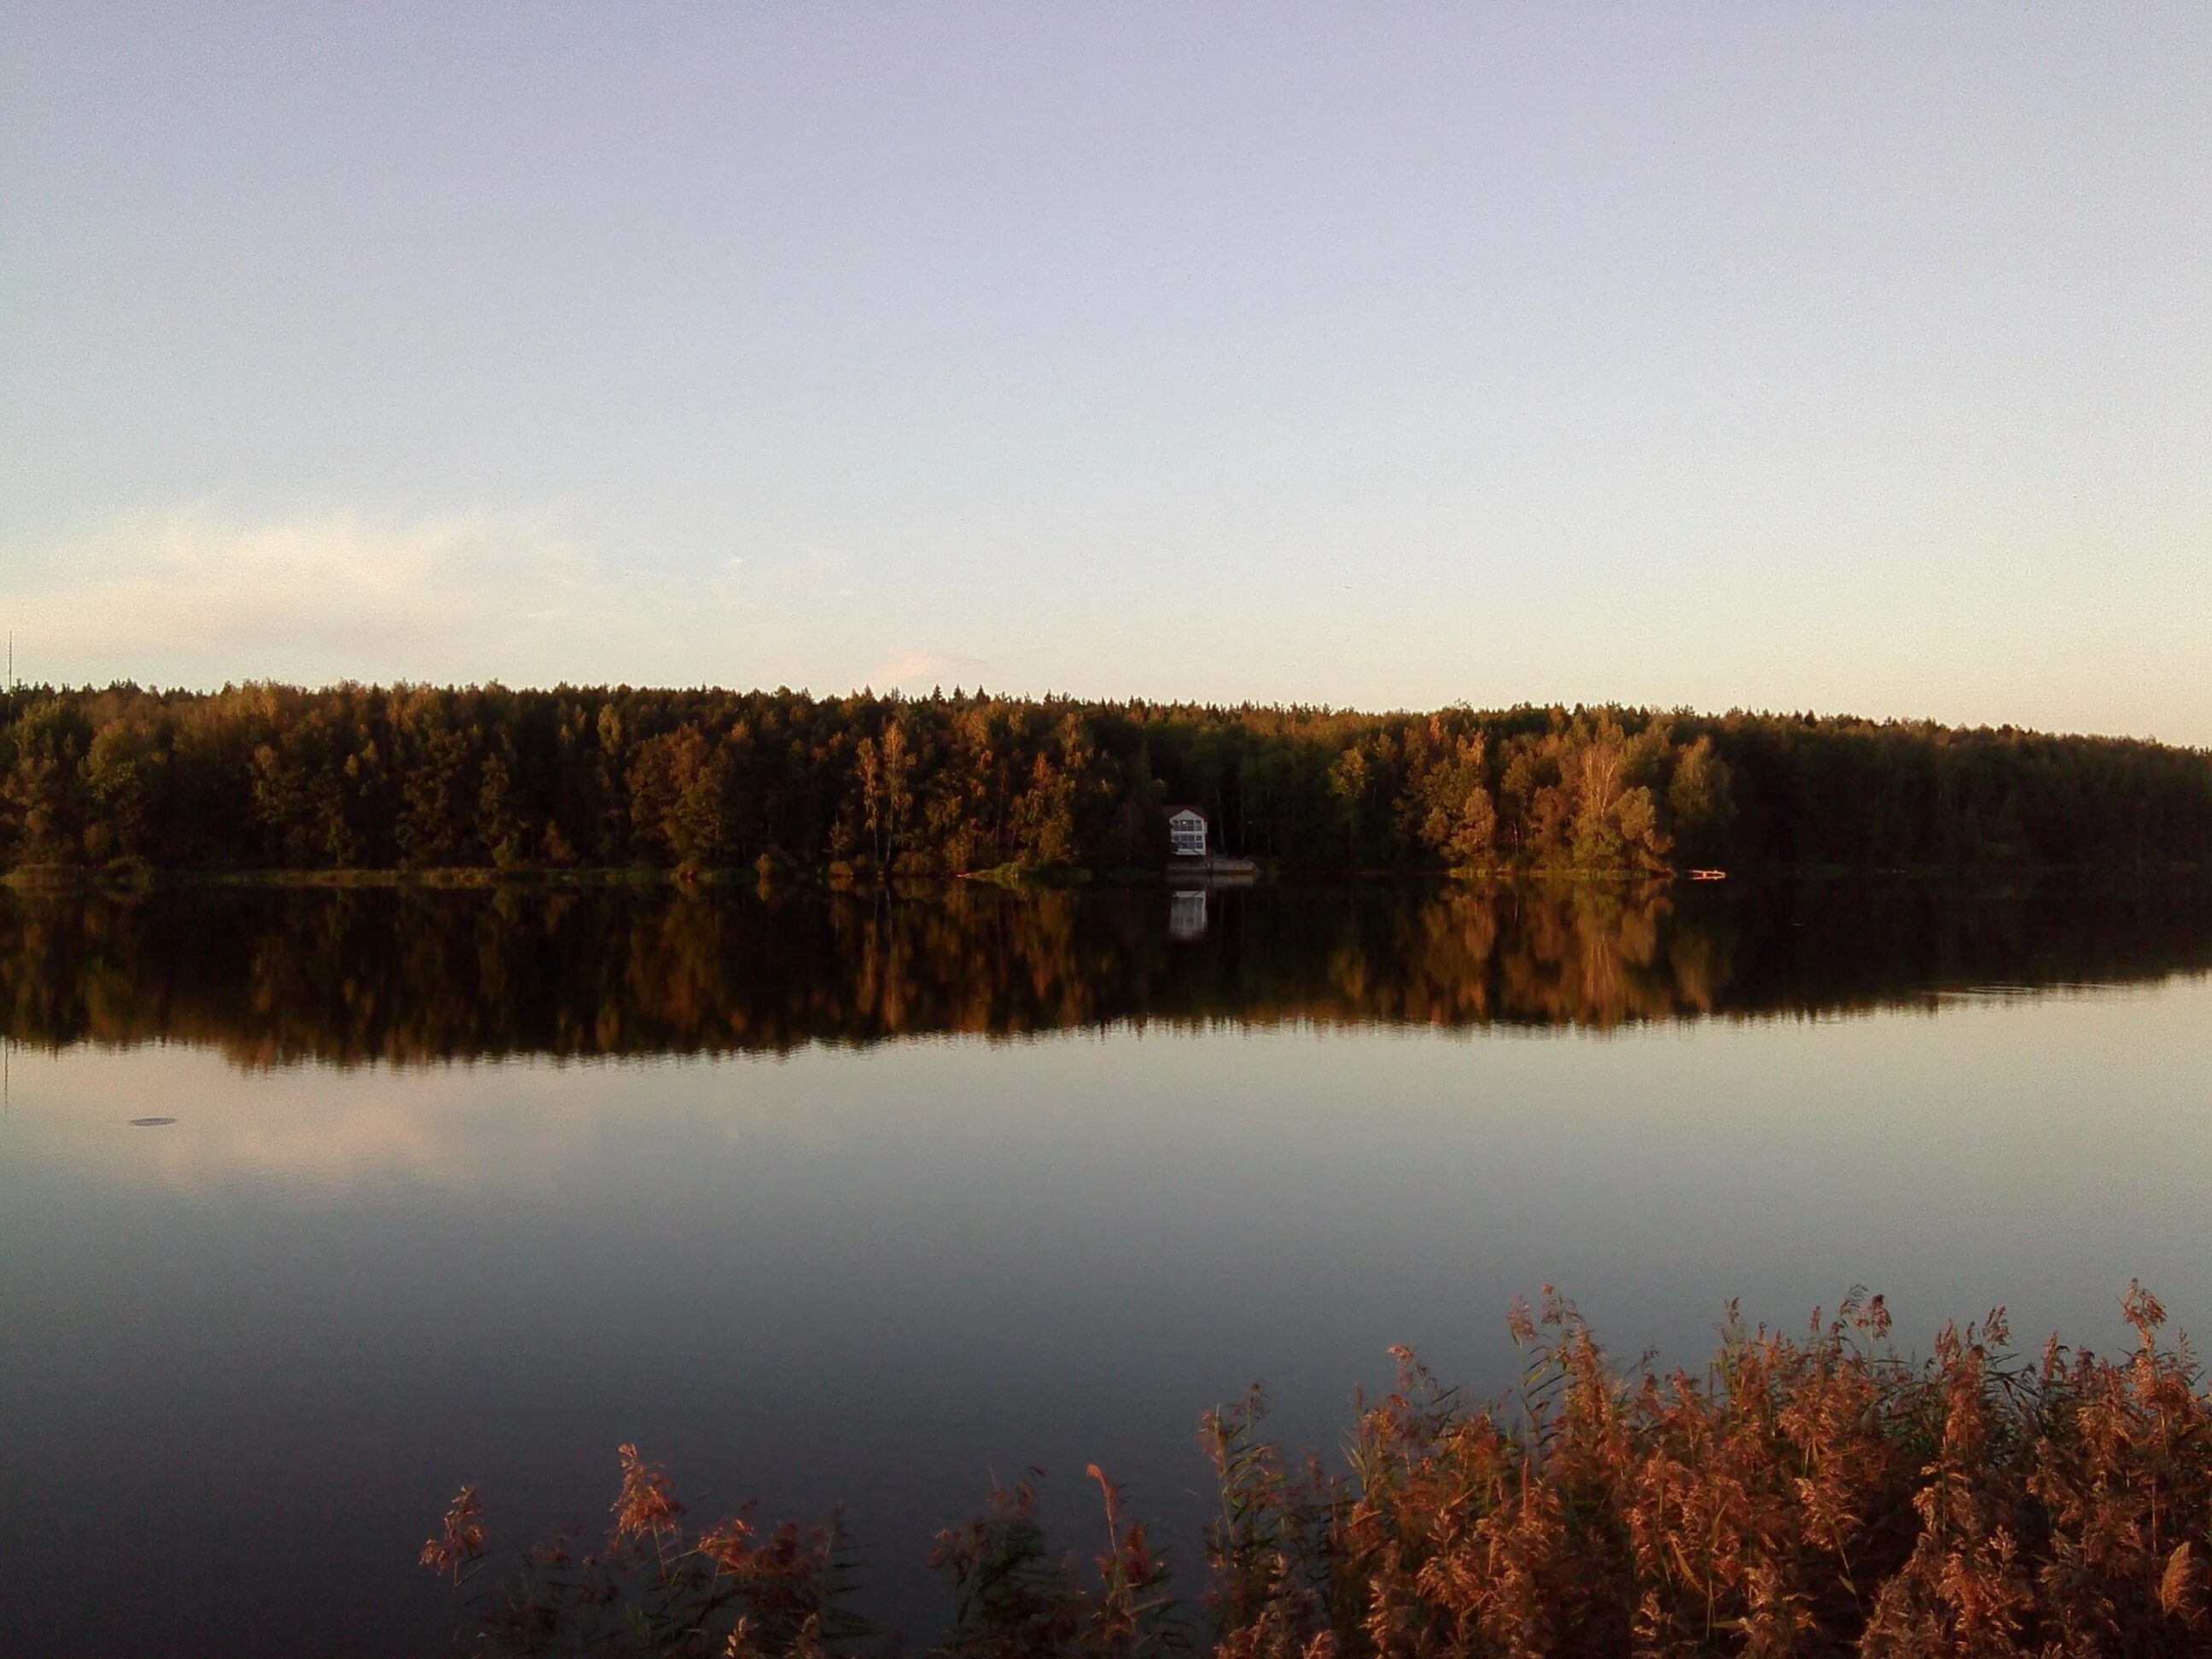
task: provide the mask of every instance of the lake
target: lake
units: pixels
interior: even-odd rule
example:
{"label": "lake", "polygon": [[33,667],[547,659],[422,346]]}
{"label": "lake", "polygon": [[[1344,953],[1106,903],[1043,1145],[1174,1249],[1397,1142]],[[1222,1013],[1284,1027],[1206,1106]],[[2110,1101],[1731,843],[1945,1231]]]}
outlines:
{"label": "lake", "polygon": [[1482,1393],[1509,1382],[1508,1303],[1556,1282],[1617,1352],[1698,1360],[1730,1297],[1749,1318],[1796,1325],[1860,1283],[1887,1292],[1907,1343],[2004,1302],[2027,1348],[2050,1328],[2100,1348],[2124,1343],[2117,1297],[2140,1276],[2190,1331],[2212,1325],[2212,902],[2202,884],[1729,883],[1641,889],[1355,885],[1013,893],[975,885],[836,895],[740,890],[188,888],[125,897],[0,892],[0,1603],[11,1651],[176,1656],[438,1651],[452,1613],[414,1553],[461,1481],[482,1486],[496,1539],[604,1525],[622,1440],[665,1462],[696,1515],[758,1497],[768,1516],[820,1517],[842,1501],[875,1614],[926,1639],[944,1605],[923,1561],[933,1531],[974,1511],[989,1480],[1042,1468],[1048,1510],[1087,1551],[1097,1525],[1082,1468],[1098,1461],[1161,1525],[1190,1583],[1208,1475],[1194,1442],[1198,1413],[1264,1378],[1284,1439],[1328,1451],[1401,1341]]}

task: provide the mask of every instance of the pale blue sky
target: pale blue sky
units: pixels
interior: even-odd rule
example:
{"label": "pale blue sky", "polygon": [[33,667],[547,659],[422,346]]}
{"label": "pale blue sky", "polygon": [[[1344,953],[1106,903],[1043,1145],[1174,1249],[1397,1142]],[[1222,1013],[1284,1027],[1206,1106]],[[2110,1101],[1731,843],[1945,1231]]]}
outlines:
{"label": "pale blue sky", "polygon": [[250,677],[904,684],[1401,706],[1553,699],[1802,708],[2212,738],[2212,8],[2159,7],[571,6],[267,7],[17,3],[0,17],[0,602],[28,675],[204,684]]}

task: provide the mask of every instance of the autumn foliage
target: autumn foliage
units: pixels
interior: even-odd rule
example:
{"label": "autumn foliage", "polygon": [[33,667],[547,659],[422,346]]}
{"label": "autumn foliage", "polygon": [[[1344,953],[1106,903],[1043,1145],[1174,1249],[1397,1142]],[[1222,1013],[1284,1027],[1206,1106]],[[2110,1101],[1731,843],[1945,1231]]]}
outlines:
{"label": "autumn foliage", "polygon": [[[1881,1298],[1856,1296],[1799,1338],[1731,1322],[1704,1375],[1616,1365],[1565,1300],[1512,1315],[1526,1369],[1512,1400],[1469,1402],[1400,1350],[1397,1388],[1359,1414],[1342,1471],[1294,1462],[1265,1437],[1264,1396],[1205,1416],[1200,1437],[1221,1495],[1194,1604],[1171,1600],[1166,1565],[1103,1473],[1106,1547],[1085,1568],[1049,1548],[1030,1481],[994,1492],[984,1516],[940,1535],[934,1559],[957,1591],[957,1619],[933,1651],[968,1659],[1050,1659],[1210,1647],[1218,1659],[1422,1659],[1433,1656],[2145,1656],[2212,1651],[2206,1543],[2212,1516],[2212,1406],[2189,1347],[2160,1346],[2164,1310],[2134,1286],[2123,1303],[2134,1351],[2112,1358],[2049,1343],[2033,1362],[2011,1354],[2004,1312],[1942,1333],[1924,1361],[1897,1352]],[[664,1474],[626,1446],[611,1535],[592,1555],[538,1550],[488,1595],[471,1583],[489,1560],[475,1494],[465,1488],[422,1558],[471,1597],[468,1642],[476,1651],[759,1656],[857,1654],[877,1644],[848,1607],[836,1531],[757,1533],[746,1516],[689,1534]]]}
{"label": "autumn foliage", "polygon": [[1211,816],[1214,849],[1289,869],[1650,872],[1702,867],[2135,868],[2203,864],[2212,833],[2212,755],[2146,742],[1797,714],[1567,707],[1366,714],[1323,708],[1008,698],[958,688],[922,697],[617,687],[283,686],[253,684],[210,692],[21,687],[0,692],[0,869],[566,872],[578,867],[944,875],[1007,868],[1152,866],[1168,860],[1164,805],[1194,803]]}

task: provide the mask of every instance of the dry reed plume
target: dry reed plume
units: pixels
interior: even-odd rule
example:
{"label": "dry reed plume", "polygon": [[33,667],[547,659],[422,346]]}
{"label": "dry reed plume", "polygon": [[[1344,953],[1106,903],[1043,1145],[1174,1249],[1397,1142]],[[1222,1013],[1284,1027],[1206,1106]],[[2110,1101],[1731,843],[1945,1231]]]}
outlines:
{"label": "dry reed plume", "polygon": [[[2136,1350],[2112,1359],[2049,1343],[2032,1363],[2011,1355],[2004,1313],[1942,1334],[1924,1362],[1896,1352],[1883,1300],[1856,1294],[1800,1339],[1730,1322],[1705,1376],[1614,1365],[1571,1305],[1547,1289],[1540,1311],[1516,1306],[1511,1328],[1527,1363],[1516,1399],[1478,1404],[1441,1385],[1404,1349],[1395,1391],[1358,1415],[1344,1474],[1291,1463],[1264,1435],[1264,1395],[1204,1418],[1200,1437],[1220,1488],[1198,1608],[1170,1601],[1165,1565],[1103,1473],[1107,1546],[1086,1571],[1048,1547],[1032,1480],[994,1491],[983,1516],[940,1534],[932,1560],[952,1579],[958,1613],[934,1651],[952,1659],[1115,1659],[1210,1645],[1217,1659],[1537,1659],[1537,1656],[2151,1656],[2212,1652],[2206,1553],[2212,1513],[2212,1404],[2189,1346],[2160,1346],[2164,1309],[2136,1285],[2123,1303]],[[872,1638],[852,1615],[836,1528],[757,1532],[748,1515],[689,1534],[664,1473],[624,1445],[614,1527],[593,1554],[540,1547],[489,1593],[472,1583],[489,1560],[477,1495],[465,1487],[422,1558],[469,1599],[469,1643],[477,1653],[599,1652],[768,1659],[861,1653]]]}

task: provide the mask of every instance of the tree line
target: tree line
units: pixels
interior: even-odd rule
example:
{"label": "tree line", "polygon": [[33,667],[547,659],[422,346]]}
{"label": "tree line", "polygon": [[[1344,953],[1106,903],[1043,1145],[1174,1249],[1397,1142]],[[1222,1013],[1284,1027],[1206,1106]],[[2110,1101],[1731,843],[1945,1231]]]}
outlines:
{"label": "tree line", "polygon": [[0,696],[0,866],[104,866],[120,860],[171,870],[730,867],[948,875],[1002,866],[1146,867],[1167,861],[1166,808],[1188,802],[1210,815],[1216,850],[1301,869],[1663,872],[1680,868],[2066,866],[2201,863],[2212,854],[2212,754],[2144,741],[1791,714],[1545,707],[1372,714],[1319,708],[1013,699],[962,690],[921,697],[712,690],[248,684],[209,692],[21,687]]}

